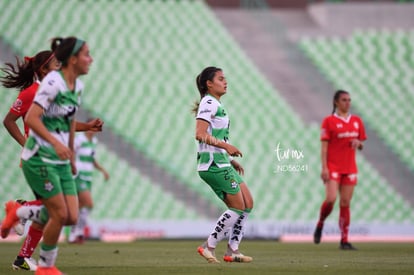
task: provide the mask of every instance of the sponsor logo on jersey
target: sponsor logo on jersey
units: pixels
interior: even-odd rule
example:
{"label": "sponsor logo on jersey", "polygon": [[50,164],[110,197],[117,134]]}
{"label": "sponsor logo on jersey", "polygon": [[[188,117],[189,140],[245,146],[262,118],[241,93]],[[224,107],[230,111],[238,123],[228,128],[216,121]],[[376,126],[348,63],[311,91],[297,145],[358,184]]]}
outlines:
{"label": "sponsor logo on jersey", "polygon": [[201,110],[199,114],[208,113],[212,112],[211,111],[210,109],[203,109],[205,110]]}
{"label": "sponsor logo on jersey", "polygon": [[343,128],[343,124],[341,123],[337,123],[336,126],[338,128]]}
{"label": "sponsor logo on jersey", "polygon": [[207,102],[209,104],[213,103],[212,102],[212,99],[208,99]]}
{"label": "sponsor logo on jersey", "polygon": [[347,132],[338,133],[337,137],[340,138],[347,138],[358,137],[359,135],[359,133],[355,131],[345,131]]}
{"label": "sponsor logo on jersey", "polygon": [[76,112],[77,109],[76,106],[71,106],[73,105],[67,106],[63,106],[55,104],[52,103],[48,109],[46,110],[45,110],[44,114],[49,117],[65,117],[69,118],[73,117]]}

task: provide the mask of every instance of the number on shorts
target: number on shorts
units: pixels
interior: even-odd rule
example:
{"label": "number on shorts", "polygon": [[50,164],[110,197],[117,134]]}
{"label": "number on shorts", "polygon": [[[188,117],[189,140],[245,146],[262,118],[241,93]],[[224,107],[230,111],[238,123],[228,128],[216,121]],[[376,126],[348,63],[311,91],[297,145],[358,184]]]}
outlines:
{"label": "number on shorts", "polygon": [[40,176],[45,178],[45,177],[49,176],[48,175],[47,167],[46,166],[42,166],[40,167],[39,168]]}

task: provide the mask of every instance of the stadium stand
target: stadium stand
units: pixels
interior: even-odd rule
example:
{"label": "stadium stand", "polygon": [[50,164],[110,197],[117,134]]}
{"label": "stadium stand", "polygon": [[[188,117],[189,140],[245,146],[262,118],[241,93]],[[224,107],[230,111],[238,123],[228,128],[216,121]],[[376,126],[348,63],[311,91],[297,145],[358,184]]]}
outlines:
{"label": "stadium stand", "polygon": [[[0,24],[6,26],[0,30],[0,35],[19,52],[30,54],[48,46],[48,39],[54,36],[78,35],[88,41],[94,61],[89,75],[83,78],[86,86],[82,106],[103,119],[107,128],[117,133],[160,166],[178,178],[182,183],[213,203],[219,202],[212,191],[200,180],[195,171],[194,117],[190,112],[192,102],[199,98],[195,86],[195,77],[205,66],[214,65],[224,68],[229,84],[229,93],[222,99],[232,118],[230,140],[243,151],[244,156],[241,160],[246,170],[245,178],[252,190],[256,203],[252,218],[258,220],[299,221],[315,221],[324,189],[319,178],[319,125],[306,125],[297,114],[266,80],[202,1],[78,1],[76,6],[71,2],[46,0],[31,4],[21,1],[0,2],[0,10],[11,10],[0,18]],[[170,208],[177,212],[177,218],[194,218],[194,214],[171,196],[158,189],[149,179],[142,176],[138,167],[128,167],[115,152],[106,152],[102,144],[103,157],[108,161],[101,161],[114,176],[104,189],[105,193],[99,194],[95,193],[97,205],[93,215],[97,218],[136,218],[137,213],[125,211],[124,207],[133,202],[133,209],[141,209],[141,217],[152,218],[154,208],[146,201],[156,195],[168,202],[169,207],[162,211],[164,219],[171,217]],[[360,192],[356,192],[357,202],[352,218],[357,221],[380,221],[395,222],[414,221],[414,215],[410,207],[364,159],[360,156]],[[27,188],[17,166],[3,167],[3,171],[13,170],[12,178],[17,177],[16,190],[0,194],[0,201],[22,195]],[[291,155],[286,160],[278,160],[276,150],[278,145],[284,150],[303,151],[304,158],[296,159]],[[278,165],[298,165],[307,172],[276,172]],[[4,111],[13,100],[12,93],[1,90],[1,105]],[[64,10],[65,20],[57,20],[49,14]],[[18,162],[17,147],[8,152],[15,157],[13,165]],[[1,149],[11,143],[9,138],[1,138]],[[11,158],[1,154],[2,163],[9,163]],[[104,184],[98,178],[96,191]],[[128,184],[129,188],[118,189],[122,184]],[[145,200],[137,199],[134,195],[142,196]]]}

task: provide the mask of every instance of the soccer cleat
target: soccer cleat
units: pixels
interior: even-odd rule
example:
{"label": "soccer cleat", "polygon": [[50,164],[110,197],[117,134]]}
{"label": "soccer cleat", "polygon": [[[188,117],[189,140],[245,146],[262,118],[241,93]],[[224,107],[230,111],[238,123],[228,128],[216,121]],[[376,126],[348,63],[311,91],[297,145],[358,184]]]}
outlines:
{"label": "soccer cleat", "polygon": [[339,249],[344,250],[356,250],[358,249],[354,247],[351,243],[347,242],[341,242],[339,248]]}
{"label": "soccer cleat", "polygon": [[201,245],[203,246],[199,246],[197,250],[200,255],[205,258],[208,262],[209,263],[220,263],[215,256],[213,252],[212,252],[208,249],[206,244]]}
{"label": "soccer cleat", "polygon": [[315,244],[319,244],[321,240],[322,233],[323,227],[321,226],[317,226],[315,229],[313,237],[314,241]]}
{"label": "soccer cleat", "polygon": [[19,209],[22,205],[17,202],[13,201],[9,201],[5,204],[5,208],[6,216],[2,222],[1,227],[1,237],[6,239],[10,232],[10,230],[17,222],[18,224],[19,219],[16,213],[17,209]]}
{"label": "soccer cleat", "polygon": [[247,263],[252,262],[253,258],[249,256],[246,256],[240,253],[231,253],[230,255],[226,254],[223,258],[225,262],[232,262]]}
{"label": "soccer cleat", "polygon": [[54,266],[52,267],[38,267],[35,273],[35,275],[65,275],[62,272],[55,267]]}
{"label": "soccer cleat", "polygon": [[36,261],[32,258],[17,256],[13,264],[12,263],[12,268],[15,270],[23,270],[32,271],[36,271],[37,267]]}

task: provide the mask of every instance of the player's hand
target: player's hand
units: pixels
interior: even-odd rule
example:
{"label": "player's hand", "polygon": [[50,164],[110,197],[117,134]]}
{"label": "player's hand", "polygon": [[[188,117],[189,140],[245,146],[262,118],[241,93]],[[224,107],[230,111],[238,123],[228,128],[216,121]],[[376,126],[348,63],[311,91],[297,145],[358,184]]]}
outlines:
{"label": "player's hand", "polygon": [[351,142],[351,147],[354,149],[360,149],[361,151],[362,147],[362,143],[361,141],[357,139],[353,139]]}
{"label": "player's hand", "polygon": [[89,130],[92,131],[97,132],[101,132],[104,122],[100,119],[98,118],[96,118],[92,120],[88,122],[87,123],[88,127],[89,125]]}
{"label": "player's hand", "polygon": [[237,161],[233,160],[232,159],[231,163],[234,168],[240,175],[244,175],[244,169],[241,164],[240,165]]}
{"label": "player's hand", "polygon": [[321,174],[321,179],[322,179],[324,184],[328,182],[329,180],[329,170],[327,168],[323,168]]}
{"label": "player's hand", "polygon": [[73,158],[72,157],[72,150],[66,146],[61,143],[62,142],[57,142],[54,146],[56,153],[61,160],[65,160]]}
{"label": "player's hand", "polygon": [[104,176],[105,181],[109,180],[110,177],[108,172],[104,170],[102,171],[104,172],[102,172]]}
{"label": "player's hand", "polygon": [[239,149],[234,146],[230,144],[226,144],[226,145],[225,149],[230,156],[237,157],[239,156],[242,157],[242,153]]}
{"label": "player's hand", "polygon": [[77,171],[76,162],[74,157],[74,153],[72,157],[71,158],[71,162],[70,160],[71,167],[72,175],[77,175]]}

